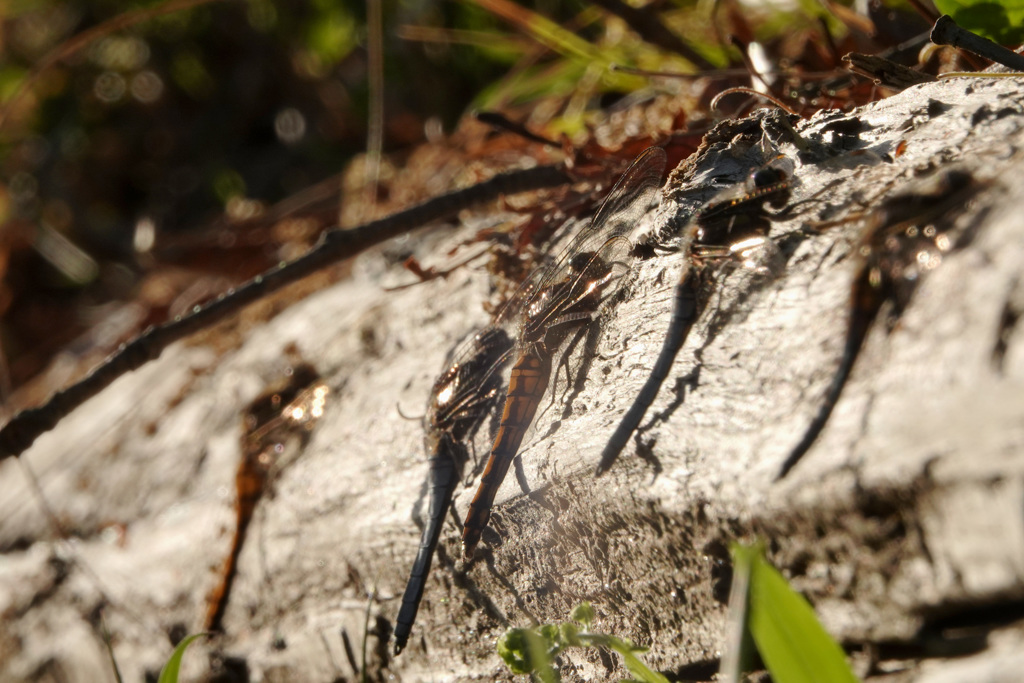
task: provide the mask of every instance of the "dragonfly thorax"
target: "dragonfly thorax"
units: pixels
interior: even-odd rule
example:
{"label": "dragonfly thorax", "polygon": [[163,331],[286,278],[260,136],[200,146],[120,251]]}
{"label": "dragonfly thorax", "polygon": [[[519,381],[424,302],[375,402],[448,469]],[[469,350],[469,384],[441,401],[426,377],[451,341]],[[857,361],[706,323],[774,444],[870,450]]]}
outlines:
{"label": "dragonfly thorax", "polygon": [[527,343],[541,344],[550,350],[558,346],[571,328],[589,321],[600,306],[605,289],[611,280],[612,267],[593,252],[581,252],[570,259],[566,268],[566,277],[544,289],[534,299],[528,308],[523,327],[522,340]]}
{"label": "dragonfly thorax", "polygon": [[792,185],[793,161],[783,156],[779,156],[751,173],[739,191],[727,191],[714,198],[699,211],[694,222],[693,242],[699,245],[725,246],[767,234],[770,215],[766,208],[781,209],[790,200]]}
{"label": "dragonfly thorax", "polygon": [[[766,211],[766,205],[777,208],[785,205],[790,196],[790,184],[786,179],[762,186],[757,186],[758,177],[751,177],[755,187],[740,195],[710,202],[698,215],[695,221],[694,242],[701,245],[724,245],[758,236],[762,236],[767,233],[770,214]],[[760,183],[775,180],[778,172],[773,169],[764,169],[756,173],[768,174],[760,178]]]}

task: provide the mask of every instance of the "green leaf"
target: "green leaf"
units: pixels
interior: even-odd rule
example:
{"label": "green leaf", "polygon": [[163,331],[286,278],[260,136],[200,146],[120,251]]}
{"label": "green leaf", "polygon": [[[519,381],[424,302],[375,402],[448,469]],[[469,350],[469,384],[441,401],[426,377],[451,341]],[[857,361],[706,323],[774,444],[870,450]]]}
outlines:
{"label": "green leaf", "polygon": [[358,34],[359,28],[356,19],[341,5],[337,7],[324,8],[311,24],[307,38],[307,45],[320,61],[322,65],[333,66],[339,63],[358,45]]}
{"label": "green leaf", "polygon": [[526,629],[515,628],[507,630],[498,640],[496,647],[500,657],[514,674],[529,674],[532,669],[530,665],[525,633]]}
{"label": "green leaf", "polygon": [[[646,652],[646,648],[636,646],[628,640],[606,634],[581,631],[575,623],[567,622],[560,624],[545,624],[533,629],[512,628],[498,639],[497,650],[502,659],[514,674],[530,674],[545,683],[557,683],[560,679],[558,671],[551,667],[550,662],[568,647],[602,647],[610,649],[620,654],[628,671],[641,683],[669,683],[665,677],[651,670],[637,657],[637,653]],[[570,616],[580,624],[590,624],[595,614],[589,604],[583,603],[574,609]]]}
{"label": "green leaf", "polygon": [[[558,672],[551,667],[551,660],[556,652],[561,649],[550,638],[551,633],[543,634],[533,630],[525,630],[525,638],[532,670],[536,678],[546,683],[557,683],[561,680]],[[557,633],[557,628],[553,631]]]}
{"label": "green leaf", "polygon": [[648,668],[634,653],[643,651],[643,648],[636,648],[626,641],[619,641],[618,643],[614,643],[610,646],[623,657],[624,664],[629,672],[639,681],[646,683],[668,683],[668,679],[660,674]]}
{"label": "green leaf", "polygon": [[22,84],[27,74],[27,70],[16,66],[6,65],[0,68],[0,100],[5,102],[16,92]]}
{"label": "green leaf", "polygon": [[535,629],[514,628],[509,630],[498,639],[497,648],[499,655],[511,671],[516,674],[534,674],[544,681],[557,681],[558,674],[550,668],[550,661],[559,654],[564,647],[558,625],[547,624]]}
{"label": "green leaf", "polygon": [[225,205],[232,198],[245,196],[246,188],[246,184],[244,179],[240,173],[230,168],[222,168],[214,173],[212,182],[213,190],[220,201]]}
{"label": "green leaf", "polygon": [[979,35],[1004,45],[1014,45],[1024,42],[1024,0],[1001,0],[997,3],[990,0],[935,0],[935,4],[939,11],[952,17],[958,25]]}
{"label": "green leaf", "polygon": [[158,679],[158,683],[177,683],[182,658],[186,650],[191,643],[199,638],[209,635],[205,633],[198,633],[187,637],[179,643],[163,668]]}
{"label": "green leaf", "polygon": [[572,620],[581,624],[587,629],[589,630],[590,626],[594,619],[594,611],[589,602],[583,602],[574,609],[570,616]]}
{"label": "green leaf", "polygon": [[202,100],[208,97],[216,88],[216,82],[214,78],[206,67],[198,52],[182,49],[174,55],[171,67],[171,76],[175,83],[196,100]]}
{"label": "green leaf", "polygon": [[821,681],[854,683],[858,681],[847,664],[844,652],[822,627],[809,603],[789,586],[785,578],[759,553],[752,561],[750,582],[749,627],[761,655],[775,683],[810,683]]}

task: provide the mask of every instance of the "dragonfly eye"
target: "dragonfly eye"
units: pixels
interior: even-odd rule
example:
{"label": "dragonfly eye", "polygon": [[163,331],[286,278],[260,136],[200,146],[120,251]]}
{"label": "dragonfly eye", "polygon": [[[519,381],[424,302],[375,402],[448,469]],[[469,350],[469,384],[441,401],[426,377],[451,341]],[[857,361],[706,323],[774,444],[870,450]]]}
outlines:
{"label": "dragonfly eye", "polygon": [[436,394],[436,401],[439,406],[442,406],[446,404],[452,399],[454,392],[454,388],[453,384],[449,384]]}
{"label": "dragonfly eye", "polygon": [[787,174],[780,169],[772,167],[766,167],[754,171],[750,178],[753,188],[757,189],[764,188],[774,185],[786,180]]}
{"label": "dragonfly eye", "polygon": [[569,260],[569,271],[576,274],[583,273],[594,258],[595,254],[592,252],[582,252],[575,255]]}

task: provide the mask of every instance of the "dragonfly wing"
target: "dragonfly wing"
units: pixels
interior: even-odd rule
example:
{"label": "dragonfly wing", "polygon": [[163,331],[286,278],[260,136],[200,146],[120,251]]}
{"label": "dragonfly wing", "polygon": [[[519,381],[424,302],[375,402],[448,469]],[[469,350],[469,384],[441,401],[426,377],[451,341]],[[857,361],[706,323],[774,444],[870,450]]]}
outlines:
{"label": "dragonfly wing", "polygon": [[[666,162],[664,149],[652,147],[640,154],[615,185],[593,219],[563,251],[555,267],[544,270],[542,280],[534,285],[531,280],[532,296],[521,309],[528,319],[527,326],[536,333],[553,324],[559,324],[585,313],[587,318],[597,311],[597,306],[618,291],[629,268],[631,244],[626,236],[647,211],[659,189]],[[532,336],[521,331],[521,337]]]}
{"label": "dragonfly wing", "polygon": [[[659,190],[666,163],[666,154],[662,148],[652,147],[641,153],[617,182],[602,204],[589,226],[585,227],[558,256],[547,264],[533,270],[530,275],[519,287],[495,318],[495,324],[513,330],[532,304],[549,289],[552,283],[572,278],[570,261],[574,255],[582,253],[596,253],[607,249],[609,238],[627,234],[645,213]],[[614,258],[606,260],[607,263],[623,263],[628,247],[620,254],[616,253]]]}
{"label": "dragonfly wing", "polygon": [[463,442],[470,438],[497,403],[498,398],[503,392],[503,370],[511,356],[512,340],[503,328],[491,324],[459,346],[432,388],[427,414],[428,430],[427,440],[431,451],[428,481],[428,514],[417,554],[408,581],[395,627],[395,654],[400,653],[405,647],[413,627],[443,523],[444,514],[451,502],[457,482],[461,475]]}
{"label": "dragonfly wing", "polygon": [[622,285],[629,270],[631,244],[627,238],[619,235],[607,239],[597,251],[586,253],[584,259],[576,258],[570,269],[569,279],[560,296],[552,300],[541,319],[532,321],[540,327],[564,321],[583,311],[589,319],[597,313],[601,303],[613,297]]}
{"label": "dragonfly wing", "polygon": [[666,163],[666,152],[658,147],[652,147],[641,153],[616,183],[602,204],[591,223],[563,252],[560,262],[567,261],[571,255],[586,252],[596,252],[603,243],[611,237],[628,234],[647,211],[660,189]]}
{"label": "dragonfly wing", "polygon": [[595,216],[593,225],[611,227],[612,233],[602,230],[607,234],[623,235],[628,233],[639,219],[644,215],[660,189],[667,159],[665,151],[658,147],[651,147],[640,154],[617,182]]}
{"label": "dragonfly wing", "polygon": [[513,367],[499,429],[477,491],[467,514],[463,535],[463,555],[470,558],[487,522],[495,495],[532,422],[540,400],[549,383],[552,357],[570,329],[593,319],[609,296],[618,291],[630,266],[630,243],[626,235],[646,212],[659,188],[666,163],[665,150],[653,147],[640,155],[613,188],[590,224],[584,228],[562,253],[555,266],[539,269],[520,287],[512,301],[498,317],[502,321],[521,320],[518,330],[518,359]]}

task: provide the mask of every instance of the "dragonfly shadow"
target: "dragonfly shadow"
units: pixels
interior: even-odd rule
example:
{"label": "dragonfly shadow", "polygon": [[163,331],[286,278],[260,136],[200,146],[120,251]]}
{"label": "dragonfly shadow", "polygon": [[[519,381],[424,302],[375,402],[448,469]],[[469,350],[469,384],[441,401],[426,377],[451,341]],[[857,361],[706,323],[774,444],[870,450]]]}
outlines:
{"label": "dragonfly shadow", "polygon": [[700,355],[700,350],[694,353],[698,363],[690,373],[677,377],[672,389],[673,399],[664,409],[654,414],[647,423],[638,427],[633,436],[637,456],[648,465],[655,477],[661,474],[664,470],[661,460],[655,455],[656,437],[646,440],[642,437],[657,425],[668,421],[675,411],[685,403],[686,397],[698,389],[702,365]]}
{"label": "dragonfly shadow", "polygon": [[[467,571],[455,569],[455,561],[449,557],[443,546],[438,548],[438,558],[447,567],[453,567],[452,573],[454,585],[465,592],[475,604],[479,605],[489,617],[504,627],[510,626],[510,622],[484,590],[479,587],[477,582],[471,578]],[[505,594],[512,597],[518,612],[524,615],[534,623],[538,622],[537,618],[528,606],[513,583],[496,566],[490,538],[488,541],[488,546],[480,549],[477,555],[477,560],[483,560],[491,577],[503,587]]]}
{"label": "dragonfly shadow", "polygon": [[[667,421],[677,409],[685,403],[687,395],[696,391],[699,386],[702,367],[701,360],[701,349],[695,353],[697,363],[691,372],[676,378],[675,384],[672,388],[673,399],[663,410],[656,413],[647,424],[638,429],[638,433],[647,431],[659,423]],[[652,452],[645,460],[649,458],[659,463]],[[636,444],[640,445],[639,439]],[[660,472],[660,465],[657,471]]]}
{"label": "dragonfly shadow", "polygon": [[[517,455],[513,460],[513,468],[517,482],[523,494],[536,504],[552,513],[557,521],[558,512],[557,508],[547,501],[543,493],[543,488],[533,489],[531,488],[522,464],[522,459],[521,455]],[[497,535],[485,529],[485,537],[492,538],[492,534]]]}
{"label": "dragonfly shadow", "polygon": [[977,225],[984,219],[986,209],[979,209],[970,223],[956,230],[957,219],[973,196],[988,185],[963,168],[954,167],[915,181],[876,203],[869,214],[860,213],[850,218],[865,223],[853,251],[858,261],[848,296],[846,331],[838,365],[816,411],[798,443],[792,448],[779,469],[776,479],[784,478],[818,440],[838,403],[871,328],[879,324],[887,336],[892,332],[922,279],[942,263],[947,253],[964,248],[975,238]]}
{"label": "dragonfly shadow", "polygon": [[570,371],[569,364],[571,360],[572,352],[578,341],[574,341],[563,355],[566,372],[566,387],[561,399],[563,408],[561,418],[565,419],[571,416],[575,399],[580,395],[586,383],[586,379],[597,353],[597,347],[601,332],[599,320],[594,320],[580,332],[583,344],[582,355],[575,373]]}
{"label": "dragonfly shadow", "polygon": [[1024,282],[1019,277],[1015,277],[1011,282],[1004,295],[1002,310],[1000,314],[998,328],[990,354],[991,365],[994,371],[1001,375],[1006,372],[1005,362],[1010,340],[1024,317]]}
{"label": "dragonfly shadow", "polygon": [[[579,396],[586,384],[586,378],[597,352],[597,344],[600,338],[600,320],[594,320],[584,327],[576,331],[565,349],[559,356],[559,362],[554,371],[555,380],[552,384],[551,399],[539,412],[536,419],[540,419],[558,404],[563,405],[561,414],[537,440],[543,440],[553,435],[559,428],[563,420],[571,416],[573,401]],[[576,348],[583,342],[583,349],[576,355]],[[564,384],[558,379],[564,369]],[[562,387],[561,398],[557,397],[559,388]]]}

